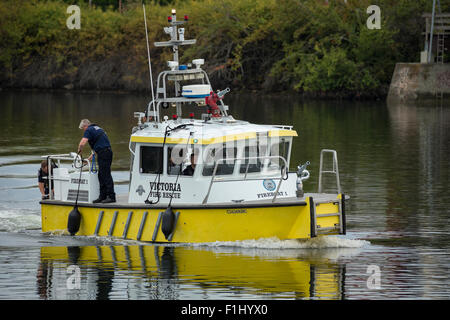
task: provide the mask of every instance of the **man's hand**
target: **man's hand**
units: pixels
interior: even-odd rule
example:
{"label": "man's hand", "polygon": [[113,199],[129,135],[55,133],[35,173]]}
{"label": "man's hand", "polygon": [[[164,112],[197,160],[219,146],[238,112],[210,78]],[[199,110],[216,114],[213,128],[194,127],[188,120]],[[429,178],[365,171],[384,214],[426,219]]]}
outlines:
{"label": "man's hand", "polygon": [[78,148],[78,154],[80,154],[81,153],[83,148],[88,141],[88,139],[83,137],[80,141]]}

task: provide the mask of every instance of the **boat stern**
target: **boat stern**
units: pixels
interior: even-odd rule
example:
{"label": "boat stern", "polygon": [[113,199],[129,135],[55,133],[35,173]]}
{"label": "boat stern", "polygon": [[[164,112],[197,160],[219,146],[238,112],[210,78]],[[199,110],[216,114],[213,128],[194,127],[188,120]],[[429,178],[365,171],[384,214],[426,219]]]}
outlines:
{"label": "boat stern", "polygon": [[346,234],[345,207],[345,194],[334,195],[336,194],[307,194],[305,199],[306,203],[306,206],[302,207],[297,219],[293,225],[288,236],[289,239],[307,239],[316,237],[322,235],[331,235]]}

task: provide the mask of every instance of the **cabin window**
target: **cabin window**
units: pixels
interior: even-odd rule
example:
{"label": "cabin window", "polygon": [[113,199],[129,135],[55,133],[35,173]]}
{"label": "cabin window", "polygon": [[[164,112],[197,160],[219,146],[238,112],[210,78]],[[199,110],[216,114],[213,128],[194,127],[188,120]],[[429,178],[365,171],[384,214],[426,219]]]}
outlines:
{"label": "cabin window", "polygon": [[240,174],[261,172],[265,162],[267,158],[263,158],[267,155],[268,141],[267,136],[259,134],[257,139],[250,139],[245,141],[245,147],[243,151],[242,157],[245,159],[241,161],[240,170]]}
{"label": "cabin window", "polygon": [[150,174],[161,174],[163,171],[163,147],[146,146],[142,146],[140,152],[141,156],[140,157],[140,172]]}
{"label": "cabin window", "polygon": [[[217,166],[216,175],[229,175],[233,174],[236,160],[237,152],[237,147],[228,147],[228,149],[225,144],[223,146],[219,147],[210,148],[206,149],[206,157],[202,172],[203,176],[211,176],[213,173],[217,161]],[[228,160],[221,160],[223,159],[230,159]]]}
{"label": "cabin window", "polygon": [[[270,156],[274,156],[274,157],[278,156],[283,158],[286,160],[286,164],[288,164],[289,158],[288,160],[289,152],[289,141],[284,138],[282,138],[277,142],[272,144],[270,150]],[[270,160],[268,169],[271,170],[277,170],[281,168],[281,167],[285,165],[284,161],[279,158],[274,158]]]}
{"label": "cabin window", "polygon": [[283,157],[286,161],[287,163],[289,160],[288,158],[289,154],[289,150],[290,142],[285,139],[281,139],[281,140],[278,146],[279,154],[279,156]]}
{"label": "cabin window", "polygon": [[246,146],[244,149],[243,158],[246,158],[241,162],[240,169],[240,173],[250,173],[259,172],[261,171],[262,163],[260,158],[257,157],[259,157],[261,152],[260,153],[259,147],[258,149],[256,145],[254,146]]}
{"label": "cabin window", "polygon": [[177,147],[167,147],[167,175],[176,175],[180,174],[184,176],[193,176],[197,162],[199,151],[196,147],[195,149],[190,148],[186,149],[185,145],[181,148]]}
{"label": "cabin window", "polygon": [[[182,164],[179,163],[179,159],[178,155],[175,154],[176,152],[173,147],[169,147],[168,149],[167,147],[167,174],[170,175],[178,175],[182,169]],[[182,157],[183,152],[182,150],[179,152],[179,156]]]}

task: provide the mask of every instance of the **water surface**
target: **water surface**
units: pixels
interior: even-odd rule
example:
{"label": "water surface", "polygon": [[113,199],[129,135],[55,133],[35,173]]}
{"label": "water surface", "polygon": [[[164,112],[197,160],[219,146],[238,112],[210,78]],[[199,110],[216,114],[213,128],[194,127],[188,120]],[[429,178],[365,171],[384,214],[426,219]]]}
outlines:
{"label": "water surface", "polygon": [[[166,246],[91,237],[76,237],[42,234],[40,230],[40,195],[37,185],[37,172],[42,155],[75,152],[82,134],[78,127],[81,118],[88,118],[104,128],[111,140],[114,156],[112,169],[117,193],[127,192],[128,184],[129,155],[128,146],[131,129],[136,123],[132,112],[145,110],[149,97],[143,94],[1,91],[0,99],[0,299],[398,299],[449,299],[450,269],[449,195],[450,133],[450,110],[444,103],[388,104],[384,101],[364,102],[303,101],[297,97],[264,97],[253,95],[226,95],[225,102],[234,118],[259,123],[293,125],[299,134],[294,143],[291,165],[292,170],[300,163],[310,161],[311,179],[305,183],[305,191],[316,191],[320,150],[326,148],[337,149],[342,190],[352,198],[347,204],[347,235],[303,242],[272,239],[197,245],[172,245]],[[79,273],[80,288],[72,288],[70,283],[75,271]],[[374,282],[371,270],[380,270],[380,283]],[[327,181],[332,191],[334,181],[331,177]],[[194,112],[198,115],[204,111],[194,107]],[[165,112],[169,115],[175,110],[169,109]]]}

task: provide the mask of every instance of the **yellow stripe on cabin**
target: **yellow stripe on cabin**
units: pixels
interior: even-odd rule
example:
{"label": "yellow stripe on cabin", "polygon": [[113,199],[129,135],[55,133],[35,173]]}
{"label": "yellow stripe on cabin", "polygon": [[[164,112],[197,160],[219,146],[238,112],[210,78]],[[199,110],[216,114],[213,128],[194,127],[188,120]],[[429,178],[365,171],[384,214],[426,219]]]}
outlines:
{"label": "yellow stripe on cabin", "polygon": [[289,130],[283,129],[281,130],[273,130],[269,131],[269,137],[284,136],[290,136],[294,137],[298,136],[297,132],[294,130]]}
{"label": "yellow stripe on cabin", "polygon": [[[235,134],[205,139],[190,138],[189,143],[204,145],[214,144],[221,143],[225,143],[231,141],[244,140],[249,139],[256,138],[256,132],[250,132],[246,133]],[[163,137],[134,136],[131,137],[131,138],[132,143],[133,142],[150,143],[161,144],[165,141]],[[269,137],[286,136],[298,136],[296,130],[271,130],[268,134]],[[185,144],[189,141],[187,138],[180,138],[166,137],[166,144]]]}
{"label": "yellow stripe on cabin", "polygon": [[[131,142],[152,143],[161,144],[165,141],[163,137],[157,137],[137,136],[132,136],[131,138]],[[172,138],[168,137],[167,139],[166,137],[166,143],[171,144],[186,144],[188,139],[184,138]],[[190,139],[192,143],[192,141],[194,139]]]}

